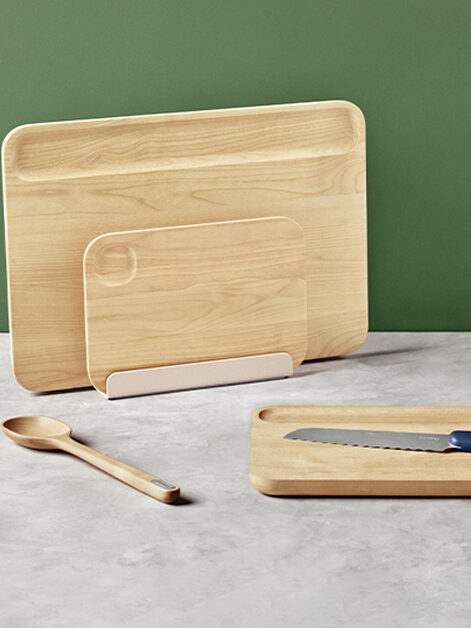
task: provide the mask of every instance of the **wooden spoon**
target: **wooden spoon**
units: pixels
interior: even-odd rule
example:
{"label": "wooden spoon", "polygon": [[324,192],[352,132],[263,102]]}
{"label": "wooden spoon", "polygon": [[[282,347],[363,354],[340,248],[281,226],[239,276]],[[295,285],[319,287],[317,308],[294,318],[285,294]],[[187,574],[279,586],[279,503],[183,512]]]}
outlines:
{"label": "wooden spoon", "polygon": [[176,486],[156,477],[103,454],[86,446],[71,438],[71,427],[59,420],[51,417],[41,416],[20,416],[5,420],[2,425],[2,430],[6,435],[17,443],[26,447],[37,449],[59,449],[72,454],[95,466],[125,483],[162,502],[171,503],[177,500],[180,494],[180,489]]}

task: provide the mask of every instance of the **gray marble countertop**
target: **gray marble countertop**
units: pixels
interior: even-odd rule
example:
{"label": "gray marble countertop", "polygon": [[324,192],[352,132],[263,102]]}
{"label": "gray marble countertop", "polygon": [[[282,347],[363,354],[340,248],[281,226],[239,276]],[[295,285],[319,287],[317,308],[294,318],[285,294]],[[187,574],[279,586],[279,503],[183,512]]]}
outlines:
{"label": "gray marble countertop", "polygon": [[471,405],[471,333],[371,333],[361,351],[345,358],[305,363],[292,379],[160,395],[109,402],[92,389],[63,393],[35,395],[23,390],[12,378],[8,335],[0,335],[1,420],[18,414],[45,414],[66,420],[80,440],[110,455],[181,485],[183,504],[168,506],[141,494],[67,454],[27,450],[0,436],[0,459],[2,483],[0,521],[1,625],[7,628],[77,627],[190,628],[326,627],[469,626],[471,613],[471,547],[468,535],[471,501],[464,499],[310,498],[273,498],[260,494],[249,484],[248,471],[251,414],[258,406],[279,404],[386,405]]}

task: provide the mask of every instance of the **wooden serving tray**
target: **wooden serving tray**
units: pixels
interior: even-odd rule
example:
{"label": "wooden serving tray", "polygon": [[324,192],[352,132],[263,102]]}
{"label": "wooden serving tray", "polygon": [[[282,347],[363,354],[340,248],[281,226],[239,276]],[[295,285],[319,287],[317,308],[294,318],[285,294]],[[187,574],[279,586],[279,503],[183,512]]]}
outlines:
{"label": "wooden serving tray", "polygon": [[453,451],[440,453],[367,448],[289,440],[282,437],[296,428],[312,426],[336,428],[448,433],[455,429],[469,430],[471,426],[471,407],[343,407],[275,406],[259,409],[254,413],[251,444],[250,473],[251,482],[261,492],[272,495],[403,496],[471,496],[471,457],[469,453]]}
{"label": "wooden serving tray", "polygon": [[295,369],[305,357],[307,344],[305,258],[304,233],[297,223],[286,217],[266,218],[106,234],[92,241],[84,254],[84,273],[88,371],[90,380],[97,389],[107,394],[107,379],[114,372],[276,353],[289,353]]}
{"label": "wooden serving tray", "polygon": [[306,271],[308,300],[308,359],[347,354],[362,345],[367,331],[367,294],[365,140],[364,119],[359,109],[346,101],[323,102],[28,125],[13,130],[4,141],[3,158],[10,320],[14,373],[20,384],[34,392],[90,385],[87,373],[83,297],[82,256],[89,241],[103,233],[281,215],[295,219],[305,231],[307,251]]}

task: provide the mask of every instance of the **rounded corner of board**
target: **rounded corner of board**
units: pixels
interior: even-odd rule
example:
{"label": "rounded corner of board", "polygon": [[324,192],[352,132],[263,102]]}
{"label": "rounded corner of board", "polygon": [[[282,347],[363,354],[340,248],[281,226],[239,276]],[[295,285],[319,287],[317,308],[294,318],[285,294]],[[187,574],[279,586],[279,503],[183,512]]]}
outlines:
{"label": "rounded corner of board", "polygon": [[277,489],[277,483],[275,480],[258,475],[254,473],[250,473],[249,477],[251,483],[253,487],[261,493],[265,495],[271,496],[275,496],[278,494]]}
{"label": "rounded corner of board", "polygon": [[343,355],[349,355],[356,352],[357,351],[363,346],[367,338],[368,334],[368,326],[366,326],[365,330],[362,332],[355,344],[342,354]]}
{"label": "rounded corner of board", "polygon": [[22,381],[20,376],[17,375],[13,369],[14,379],[20,387],[25,390],[31,393],[38,394],[51,391],[49,388],[46,389],[42,387]]}
{"label": "rounded corner of board", "polygon": [[28,382],[23,374],[20,373],[16,364],[15,363],[14,355],[13,353],[11,365],[12,367],[12,372],[15,380],[18,385],[25,390],[32,393],[41,393],[49,391],[54,389],[49,387],[45,388],[41,386],[36,383]]}
{"label": "rounded corner of board", "polygon": [[87,360],[87,375],[89,382],[89,386],[93,388],[101,395],[109,399],[107,389],[107,378],[105,381],[103,387],[93,378],[90,372],[89,366]]}
{"label": "rounded corner of board", "polygon": [[93,249],[101,242],[109,237],[112,233],[103,233],[91,239],[85,247],[83,253],[83,259],[84,265],[88,260],[89,256],[93,253]]}
{"label": "rounded corner of board", "polygon": [[351,101],[343,99],[339,99],[341,100],[336,101],[340,107],[345,108],[349,112],[351,116],[355,118],[357,122],[365,126],[365,115],[361,108],[355,103]]}
{"label": "rounded corner of board", "polygon": [[10,149],[10,145],[15,142],[21,137],[24,133],[28,133],[30,128],[36,126],[33,124],[23,124],[14,127],[6,134],[2,142],[2,155],[4,156],[6,155],[6,151]]}

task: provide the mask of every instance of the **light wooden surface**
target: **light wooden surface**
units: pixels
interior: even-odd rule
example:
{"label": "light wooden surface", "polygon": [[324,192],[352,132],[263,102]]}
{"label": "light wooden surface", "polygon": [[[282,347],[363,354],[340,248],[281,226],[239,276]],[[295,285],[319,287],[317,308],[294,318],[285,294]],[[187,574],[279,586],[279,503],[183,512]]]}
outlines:
{"label": "light wooden surface", "polygon": [[471,429],[471,407],[379,407],[273,406],[256,411],[253,420],[250,465],[250,475],[253,485],[262,492],[274,495],[374,495],[397,496],[471,496],[471,457],[469,453],[454,451],[440,453],[378,449],[299,441],[284,439],[284,435],[297,428],[312,426],[337,428],[450,433],[453,429]]}
{"label": "light wooden surface", "polygon": [[72,429],[63,422],[51,417],[34,415],[14,417],[2,422],[2,431],[18,444],[29,448],[45,450],[58,449],[76,456],[134,488],[162,502],[171,503],[179,499],[180,491],[178,487],[152,475],[108,456],[85,445],[70,437]]}
{"label": "light wooden surface", "polygon": [[305,247],[303,231],[293,220],[282,217],[267,218],[107,234],[91,242],[84,255],[84,274],[88,373],[91,381],[98,390],[105,392],[107,377],[113,372],[282,352],[290,353],[295,369],[305,357],[307,340],[306,317]]}
{"label": "light wooden surface", "polygon": [[16,128],[5,140],[3,154],[4,184],[11,327],[15,378],[25,387],[37,391],[87,386],[81,259],[90,240],[106,232],[279,215],[291,216],[304,228],[307,246],[308,316],[308,359],[351,353],[363,343],[367,328],[365,140],[364,119],[358,108],[344,101],[323,102],[31,125]]}

